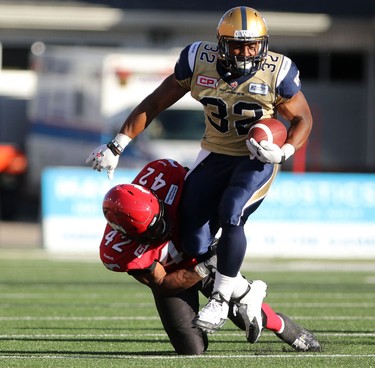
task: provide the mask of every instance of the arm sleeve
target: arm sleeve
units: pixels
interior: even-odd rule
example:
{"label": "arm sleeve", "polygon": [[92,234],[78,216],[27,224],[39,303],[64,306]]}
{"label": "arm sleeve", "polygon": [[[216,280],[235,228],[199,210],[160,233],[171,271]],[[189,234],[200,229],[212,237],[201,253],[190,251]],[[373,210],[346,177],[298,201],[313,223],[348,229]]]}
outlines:
{"label": "arm sleeve", "polygon": [[292,60],[284,56],[283,62],[279,74],[277,78],[276,89],[276,93],[283,99],[289,99],[295,95],[301,88],[301,83],[299,77],[299,71],[297,67]]}
{"label": "arm sleeve", "polygon": [[148,267],[147,267],[140,269],[134,269],[130,270],[127,272],[128,274],[134,276],[132,275],[136,275],[147,274],[153,272],[155,268],[158,261],[156,260]]}

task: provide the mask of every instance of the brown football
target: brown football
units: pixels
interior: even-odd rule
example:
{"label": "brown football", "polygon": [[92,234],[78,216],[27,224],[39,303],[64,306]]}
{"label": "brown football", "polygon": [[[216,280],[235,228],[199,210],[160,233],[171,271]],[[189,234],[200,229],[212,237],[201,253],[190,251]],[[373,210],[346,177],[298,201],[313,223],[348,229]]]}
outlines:
{"label": "brown football", "polygon": [[254,138],[258,143],[263,140],[265,140],[271,143],[275,143],[280,147],[284,144],[287,137],[287,130],[283,123],[275,118],[267,118],[258,121],[253,125],[251,127],[248,134],[248,138]]}

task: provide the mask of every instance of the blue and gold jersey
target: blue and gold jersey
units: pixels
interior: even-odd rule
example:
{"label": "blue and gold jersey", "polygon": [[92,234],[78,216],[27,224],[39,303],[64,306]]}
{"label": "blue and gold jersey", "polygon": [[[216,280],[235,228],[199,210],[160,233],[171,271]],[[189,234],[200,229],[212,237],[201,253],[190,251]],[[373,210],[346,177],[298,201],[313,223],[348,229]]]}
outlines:
{"label": "blue and gold jersey", "polygon": [[249,129],[257,120],[276,116],[275,107],[279,104],[289,99],[300,90],[299,71],[293,62],[284,55],[269,51],[267,58],[261,69],[252,76],[244,76],[237,79],[230,79],[230,75],[225,75],[225,71],[219,73],[218,56],[218,47],[216,43],[202,42],[197,42],[186,47],[181,53],[175,67],[175,76],[180,85],[191,92],[192,97],[201,103],[204,108],[206,129],[201,142],[202,148],[212,152],[235,156],[250,155],[245,143]]}

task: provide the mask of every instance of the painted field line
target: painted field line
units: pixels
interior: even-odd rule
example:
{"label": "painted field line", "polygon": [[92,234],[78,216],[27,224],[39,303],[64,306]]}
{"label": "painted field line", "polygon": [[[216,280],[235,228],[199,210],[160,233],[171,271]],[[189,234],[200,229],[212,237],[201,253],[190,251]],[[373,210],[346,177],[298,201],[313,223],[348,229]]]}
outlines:
{"label": "painted field line", "polygon": [[[46,338],[44,339],[53,338],[96,338],[114,338],[137,337],[137,336],[144,337],[167,337],[166,333],[146,333],[142,332],[136,333],[122,333],[110,334],[106,333],[102,334],[101,333],[95,334],[1,334],[0,339],[35,339]],[[330,333],[320,332],[318,336],[341,337],[375,337],[375,333],[360,333],[352,332]],[[244,332],[237,332],[229,333],[221,332],[218,334],[216,334],[214,338],[227,337],[243,337]],[[262,336],[266,335],[270,336],[274,334],[270,331],[265,331]]]}
{"label": "painted field line", "polygon": [[[8,292],[0,292],[0,298],[7,298],[22,299],[27,298],[39,298],[43,299],[46,298],[51,299],[51,293],[54,298],[61,299],[75,299],[78,297],[68,292],[63,293],[61,292],[52,293],[48,290],[45,292]],[[317,299],[342,299],[349,300],[355,298],[360,298],[360,300],[367,299],[375,300],[374,293],[340,293],[314,292],[314,297]],[[102,299],[102,295],[98,293],[88,292],[80,292],[80,298],[84,299],[88,298],[93,299]],[[300,292],[296,293],[288,293],[288,299],[301,299],[305,296],[311,296],[311,292]],[[272,297],[276,300],[279,298],[285,298],[285,292],[272,291]],[[143,299],[149,298],[149,293],[140,293],[134,294],[135,297],[145,298]],[[123,305],[129,304],[133,305],[135,303],[112,303]]]}
{"label": "painted field line", "polygon": [[119,321],[126,320],[161,320],[158,316],[116,316],[113,317],[109,316],[102,316],[80,317],[76,317],[54,316],[36,317],[32,316],[6,317],[2,316],[4,317],[0,317],[1,321],[56,321],[93,321],[91,320],[100,321],[114,321],[121,320]]}
{"label": "painted field line", "polygon": [[121,359],[125,360],[134,359],[141,360],[139,359],[148,360],[160,360],[193,359],[267,359],[282,358],[286,359],[295,358],[313,359],[318,358],[318,359],[325,358],[370,358],[375,357],[375,354],[297,354],[284,354],[262,355],[201,355],[189,356],[185,355],[181,356],[175,355],[176,356],[153,355],[144,356],[140,355],[115,355],[107,354],[97,355],[93,354],[81,355],[83,354],[72,355],[69,352],[69,355],[32,355],[28,354],[24,355],[0,355],[0,359],[94,359]]}
{"label": "painted field line", "polygon": [[303,320],[313,320],[317,321],[322,320],[334,320],[332,321],[341,320],[375,320],[375,316],[313,316],[315,317],[307,316],[290,316],[294,319]]}
{"label": "painted field line", "polygon": [[375,302],[373,303],[364,302],[352,303],[354,302],[346,303],[335,303],[337,302],[330,303],[326,302],[324,303],[320,302],[314,303],[299,303],[301,302],[284,303],[274,302],[273,304],[278,306],[276,307],[281,307],[308,308],[361,308],[375,308]]}
{"label": "painted field line", "polygon": [[[360,300],[368,298],[374,300],[374,293],[350,293],[332,292],[334,293],[328,292],[314,292],[314,297],[317,299],[341,299],[350,300],[354,298],[360,298]],[[289,293],[289,291],[287,295],[289,299],[297,299],[295,300],[301,299],[305,296],[311,297],[311,292],[306,292],[300,291],[302,292]],[[279,298],[285,298],[285,292],[280,292],[276,290],[272,290],[272,297],[277,300]]]}
{"label": "painted field line", "polygon": [[[79,317],[69,316],[45,316],[41,317],[35,316],[0,316],[0,321],[93,321],[91,320],[100,321],[118,321],[127,320],[131,321],[136,320],[158,320],[161,319],[157,316],[92,316],[90,317],[86,316]],[[331,321],[340,320],[375,320],[375,316],[312,316],[314,317],[306,316],[291,316],[291,318],[298,320],[333,320]]]}
{"label": "painted field line", "polygon": [[[354,303],[328,303],[330,302],[322,303],[291,303],[275,302],[272,304],[278,308],[313,308],[317,309],[324,308],[333,308],[331,309],[342,308],[354,309],[356,308],[367,309],[371,309],[375,310],[375,303],[362,302]],[[154,308],[154,304],[150,303],[114,303],[109,305],[110,308]],[[18,305],[15,303],[11,303],[8,298],[8,301],[0,304],[0,309],[5,308],[12,308]],[[29,304],[29,306],[37,306],[44,305],[43,302],[39,303],[34,302]],[[84,302],[79,302],[75,304],[81,306],[90,305]],[[49,305],[54,305],[54,303],[50,301]]]}

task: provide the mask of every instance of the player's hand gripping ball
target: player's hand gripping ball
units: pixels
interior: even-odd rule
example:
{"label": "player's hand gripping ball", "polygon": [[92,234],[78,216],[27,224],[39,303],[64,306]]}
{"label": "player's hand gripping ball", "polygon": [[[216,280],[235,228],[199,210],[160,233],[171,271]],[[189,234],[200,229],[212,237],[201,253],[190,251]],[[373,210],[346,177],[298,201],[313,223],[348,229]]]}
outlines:
{"label": "player's hand gripping ball", "polygon": [[248,134],[248,139],[254,138],[257,143],[259,143],[264,140],[270,143],[274,143],[280,147],[282,147],[287,137],[287,130],[283,123],[275,118],[270,118],[260,120],[251,127]]}
{"label": "player's hand gripping ball", "polygon": [[[292,145],[285,143],[287,136],[287,130],[281,121],[273,118],[266,118],[268,119],[263,119],[254,124],[250,129],[248,135],[248,139],[246,140],[246,144],[250,152],[250,158],[252,159],[256,158],[264,163],[283,163],[290,155],[294,153],[294,149]],[[285,152],[284,148],[288,147],[290,146],[290,152]]]}

